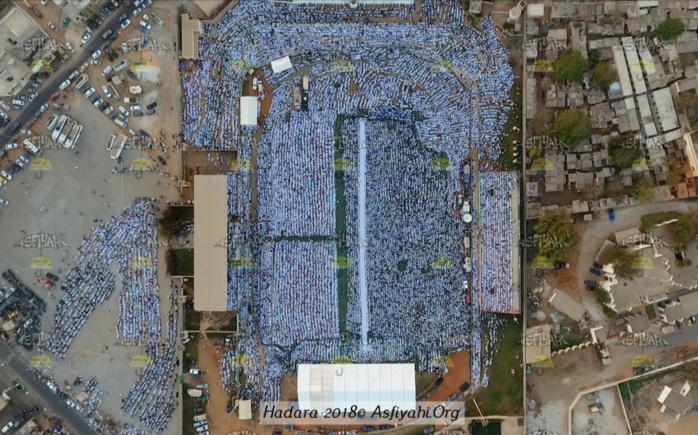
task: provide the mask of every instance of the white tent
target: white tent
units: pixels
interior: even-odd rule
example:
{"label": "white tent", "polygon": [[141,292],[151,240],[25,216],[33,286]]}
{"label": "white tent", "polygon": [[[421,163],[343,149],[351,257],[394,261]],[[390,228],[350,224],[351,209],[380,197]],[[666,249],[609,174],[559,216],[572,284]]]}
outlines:
{"label": "white tent", "polygon": [[379,406],[385,409],[395,406],[401,409],[416,409],[415,369],[413,364],[299,364],[297,377],[299,409],[323,411],[328,408],[349,408],[354,405],[361,409],[372,410]]}
{"label": "white tent", "polygon": [[257,126],[258,102],[257,97],[251,96],[242,96],[240,99],[240,124],[244,126]]}
{"label": "white tent", "polygon": [[290,60],[289,56],[288,56],[275,60],[271,61],[271,67],[274,73],[279,73],[285,71],[289,69],[293,66]]}
{"label": "white tent", "polygon": [[251,400],[240,400],[238,403],[238,414],[240,420],[252,420],[252,415]]}

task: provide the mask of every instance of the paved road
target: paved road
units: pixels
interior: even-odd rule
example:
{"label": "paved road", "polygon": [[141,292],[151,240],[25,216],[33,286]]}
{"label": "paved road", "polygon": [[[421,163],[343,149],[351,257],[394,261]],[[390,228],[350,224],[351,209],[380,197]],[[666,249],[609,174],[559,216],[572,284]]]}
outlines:
{"label": "paved road", "polygon": [[5,128],[0,131],[0,149],[4,149],[5,144],[12,142],[13,134],[10,133],[10,126],[17,121],[23,126],[26,122],[30,120],[43,104],[48,101],[50,96],[57,91],[61,83],[67,79],[69,75],[91,57],[90,49],[97,50],[105,42],[101,35],[109,28],[115,33],[120,30],[120,24],[117,18],[122,14],[127,12],[130,18],[134,7],[127,7],[123,4],[118,10],[108,17],[100,28],[95,31],[91,39],[82,47],[78,49],[69,62],[65,64],[47,80],[34,101],[27,103],[23,109],[12,119]]}
{"label": "paved road", "polygon": [[8,360],[4,360],[4,366],[0,368],[0,373],[2,378],[7,380],[19,378],[26,388],[38,397],[49,409],[57,414],[63,419],[64,423],[70,427],[74,433],[82,434],[97,435],[85,419],[73,409],[69,407],[60,399],[58,395],[49,389],[47,385],[37,378],[35,372],[30,370],[26,362],[13,352],[5,342],[0,341],[0,355],[11,354]]}

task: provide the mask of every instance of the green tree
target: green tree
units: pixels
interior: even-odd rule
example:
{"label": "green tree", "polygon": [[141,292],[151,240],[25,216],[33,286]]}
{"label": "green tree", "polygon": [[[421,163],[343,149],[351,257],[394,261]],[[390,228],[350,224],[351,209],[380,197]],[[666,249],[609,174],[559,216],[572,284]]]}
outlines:
{"label": "green tree", "polygon": [[667,155],[668,170],[667,175],[666,181],[669,186],[675,186],[683,181],[684,177],[684,173],[683,168],[681,163],[675,156],[671,155]]}
{"label": "green tree", "polygon": [[686,243],[695,240],[698,233],[698,210],[693,210],[684,214],[679,217],[676,223],[676,235],[682,242]]}
{"label": "green tree", "polygon": [[566,50],[553,64],[556,80],[561,82],[566,81],[570,81],[580,83],[583,79],[583,75],[586,71],[588,67],[587,61],[578,50]]}
{"label": "green tree", "polygon": [[654,200],[654,189],[650,182],[644,179],[639,183],[637,184],[633,190],[633,197],[641,203],[646,203],[650,202]]}
{"label": "green tree", "polygon": [[554,263],[563,261],[569,251],[575,248],[578,242],[578,236],[573,226],[571,214],[567,211],[563,209],[558,209],[544,212],[538,220],[535,226],[535,231],[542,241],[539,247],[539,255],[549,259]]}
{"label": "green tree", "polygon": [[606,195],[612,197],[622,195],[625,191],[625,187],[620,180],[615,180],[608,183],[604,186],[604,191]]}
{"label": "green tree", "polygon": [[561,112],[557,117],[555,121],[555,128],[558,138],[571,148],[576,147],[582,141],[590,137],[592,131],[590,118],[583,112],[577,109],[568,109]]}
{"label": "green tree", "polygon": [[666,40],[673,40],[682,34],[685,29],[685,27],[682,21],[678,19],[673,18],[669,18],[663,22],[657,27],[656,32],[659,36]]}
{"label": "green tree", "polygon": [[639,274],[639,269],[634,267],[633,263],[635,259],[635,255],[631,251],[626,248],[617,246],[611,251],[609,257],[614,269],[615,274],[623,278],[631,278]]}
{"label": "green tree", "polygon": [[593,82],[604,89],[608,89],[609,86],[617,80],[617,75],[616,71],[612,66],[605,62],[598,62],[592,70],[591,77]]}
{"label": "green tree", "polygon": [[176,207],[167,207],[164,211],[162,215],[158,220],[158,225],[161,236],[169,240],[169,239],[182,236],[186,234],[190,231],[192,221],[179,213]]}
{"label": "green tree", "polygon": [[631,168],[636,161],[642,157],[642,151],[637,141],[629,141],[629,136],[617,136],[609,140],[608,144],[609,154],[618,167],[623,168]]}

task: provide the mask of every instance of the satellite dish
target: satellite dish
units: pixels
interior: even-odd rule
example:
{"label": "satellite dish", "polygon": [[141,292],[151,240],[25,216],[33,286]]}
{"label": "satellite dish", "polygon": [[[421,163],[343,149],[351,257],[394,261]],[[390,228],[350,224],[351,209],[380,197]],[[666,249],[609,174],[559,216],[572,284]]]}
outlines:
{"label": "satellite dish", "polygon": [[464,215],[463,213],[462,219],[465,223],[469,223],[472,222],[472,215],[469,213],[465,213]]}

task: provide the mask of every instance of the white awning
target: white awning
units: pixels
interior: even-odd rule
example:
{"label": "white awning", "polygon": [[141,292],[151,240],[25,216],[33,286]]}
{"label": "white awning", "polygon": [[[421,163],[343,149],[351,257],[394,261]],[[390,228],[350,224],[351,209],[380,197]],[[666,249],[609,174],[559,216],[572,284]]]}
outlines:
{"label": "white awning", "polygon": [[379,406],[386,410],[395,406],[401,409],[416,409],[416,399],[415,370],[414,364],[299,364],[298,369],[298,395],[299,409],[323,411],[328,408],[349,408],[355,405],[363,409],[374,409]]}
{"label": "white awning", "polygon": [[244,126],[257,126],[258,102],[257,97],[251,96],[244,96],[240,98],[240,124]]}
{"label": "white awning", "polygon": [[275,60],[271,62],[271,67],[274,73],[279,73],[287,70],[291,68],[292,68],[292,64],[290,60],[289,56],[288,56]]}

